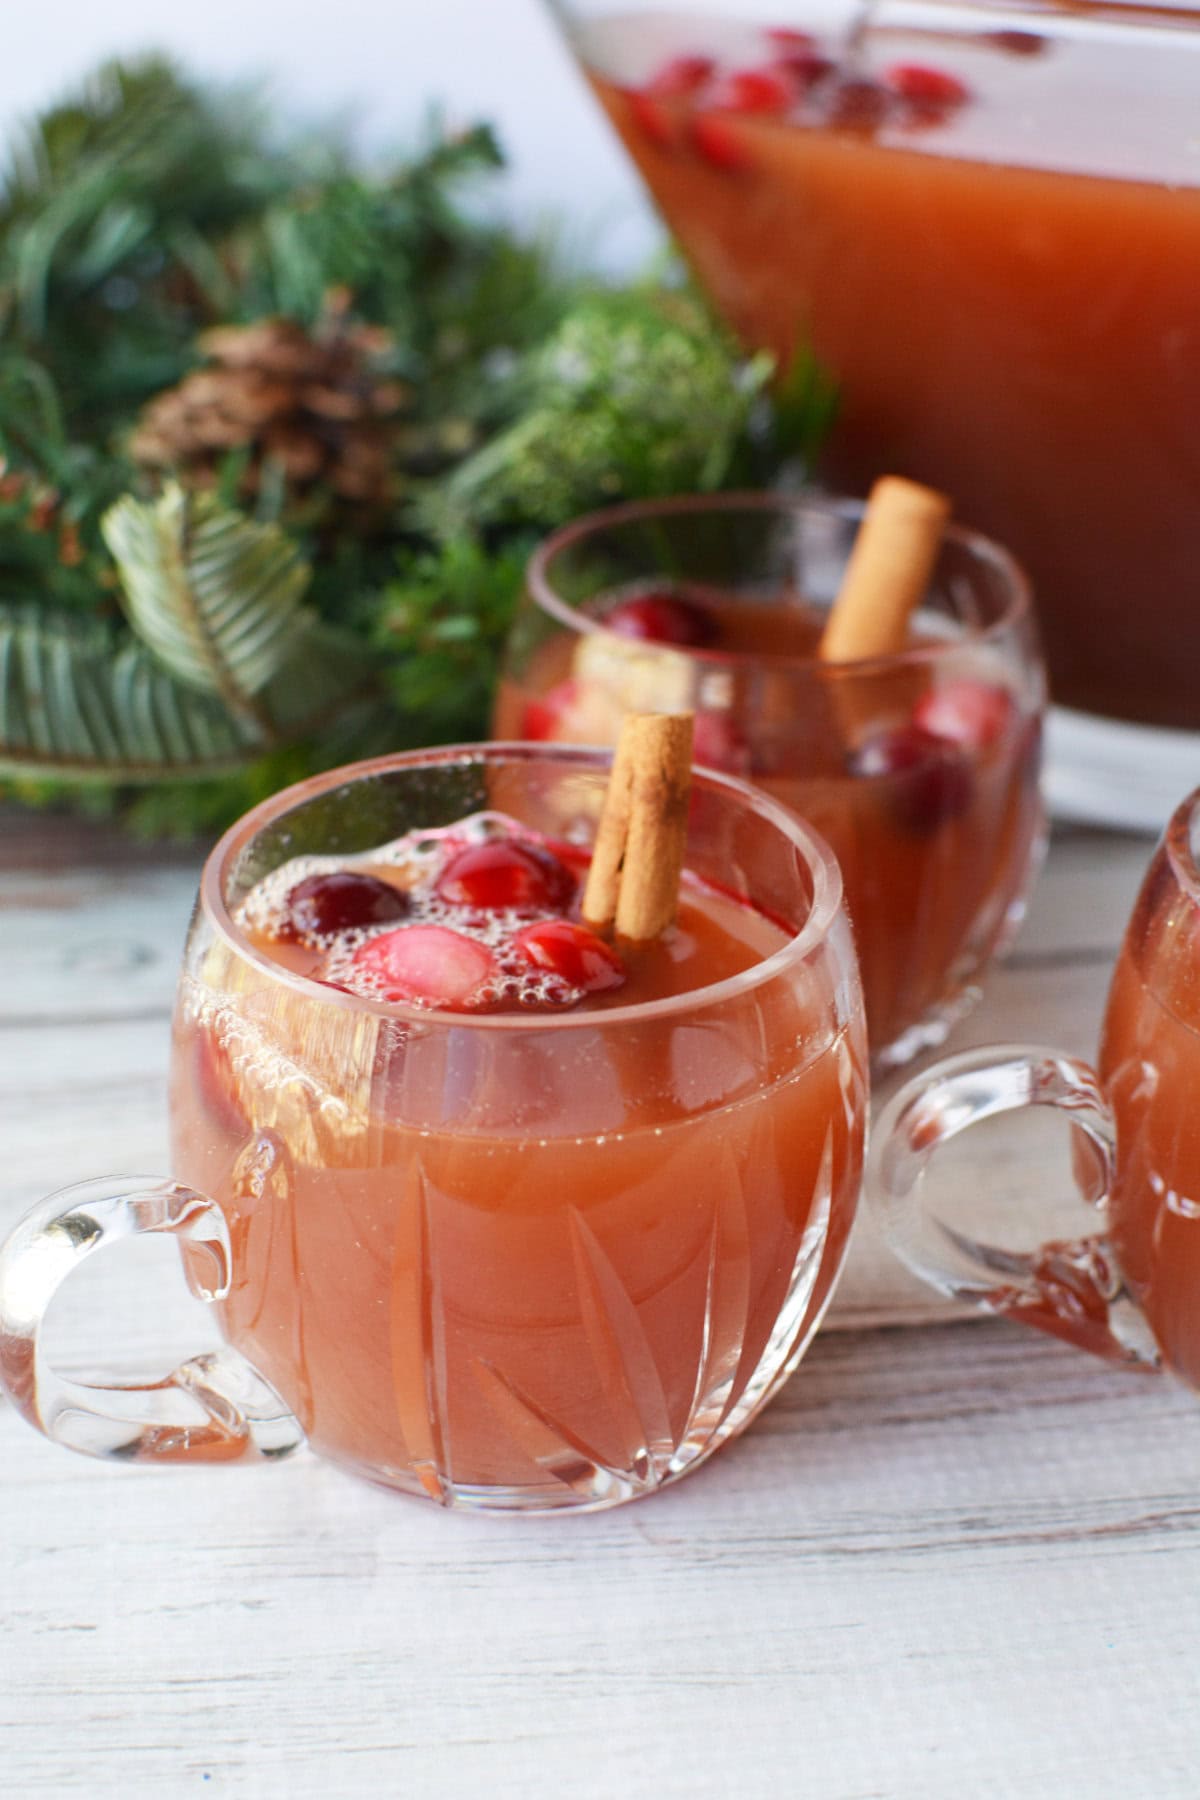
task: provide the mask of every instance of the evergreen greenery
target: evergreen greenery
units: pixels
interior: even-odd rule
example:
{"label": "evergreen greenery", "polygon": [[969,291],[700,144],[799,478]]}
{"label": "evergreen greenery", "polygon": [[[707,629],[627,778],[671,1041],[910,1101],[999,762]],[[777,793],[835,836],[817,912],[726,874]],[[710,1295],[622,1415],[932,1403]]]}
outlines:
{"label": "evergreen greenery", "polygon": [[[820,440],[834,396],[808,361],[771,389],[766,359],[744,360],[696,297],[669,279],[616,290],[565,270],[545,245],[506,230],[480,203],[478,188],[501,164],[491,132],[438,133],[407,159],[367,167],[334,140],[286,141],[252,94],[214,92],[157,59],[105,68],[21,135],[0,167],[0,783],[23,798],[115,806],[146,831],[211,829],[280,782],[359,753],[486,733],[491,688],[527,552],[542,532],[609,500],[770,480]],[[269,437],[233,442],[218,467],[152,472],[135,461],[133,431],[143,408],[204,365],[198,339],[212,329],[291,319],[319,342],[332,294],[375,344],[392,465],[386,510],[351,507],[271,458]],[[345,396],[320,391],[312,405],[335,421]],[[267,376],[247,373],[249,402],[270,398]],[[356,373],[359,410],[376,404]]]}

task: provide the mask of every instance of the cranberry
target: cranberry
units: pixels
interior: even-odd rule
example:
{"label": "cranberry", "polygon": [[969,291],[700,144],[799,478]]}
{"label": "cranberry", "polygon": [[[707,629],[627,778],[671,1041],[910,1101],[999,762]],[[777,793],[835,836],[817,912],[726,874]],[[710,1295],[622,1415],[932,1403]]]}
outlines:
{"label": "cranberry", "polygon": [[667,107],[645,94],[636,93],[629,95],[629,106],[634,121],[641,135],[646,139],[662,148],[669,148],[674,144],[677,134],[676,123]]}
{"label": "cranberry", "polygon": [[895,64],[883,73],[883,84],[899,98],[919,106],[932,106],[940,108],[951,108],[964,104],[969,97],[969,89],[960,79],[946,71],[918,64]]}
{"label": "cranberry", "polygon": [[775,66],[785,71],[795,86],[806,91],[814,86],[834,69],[835,65],[830,59],[812,50],[796,50],[779,55],[774,60]]}
{"label": "cranberry", "polygon": [[971,750],[982,750],[994,744],[1006,730],[1013,712],[1012,699],[1007,689],[965,678],[952,681],[931,689],[918,701],[913,713],[914,723],[926,732]]}
{"label": "cranberry", "polygon": [[352,959],[354,967],[370,979],[372,992],[389,1001],[424,1003],[453,1010],[462,1008],[494,970],[494,961],[487,947],[445,926],[414,925],[376,936],[359,946]]}
{"label": "cranberry", "polygon": [[723,772],[739,775],[748,775],[751,765],[750,748],[728,712],[702,712],[695,714],[693,741],[693,759],[696,764]]}
{"label": "cranberry", "polygon": [[1045,53],[1050,47],[1049,39],[1037,33],[1019,29],[998,29],[982,34],[984,41],[1003,53],[1016,56],[1029,57]]}
{"label": "cranberry", "polygon": [[795,84],[781,64],[777,63],[772,67],[738,70],[728,74],[710,96],[710,104],[718,110],[746,114],[772,115],[788,111],[796,97]]}
{"label": "cranberry", "polygon": [[867,80],[854,79],[842,82],[836,89],[830,103],[828,118],[831,125],[838,128],[866,132],[874,131],[883,121],[888,111],[888,95],[879,85]]}
{"label": "cranberry", "polygon": [[604,617],[603,622],[608,630],[625,637],[692,648],[710,645],[717,634],[715,621],[707,611],[669,591],[653,591],[622,601]]}
{"label": "cranberry", "polygon": [[561,714],[564,708],[560,703],[562,690],[571,689],[570,699],[573,699],[578,683],[567,681],[548,691],[544,697],[527,701],[522,713],[520,727],[520,737],[525,741],[543,742],[554,739]]}
{"label": "cranberry", "polygon": [[695,93],[708,82],[716,68],[712,58],[702,55],[680,55],[670,59],[660,67],[645,85],[643,92],[656,98],[668,99],[686,97]]}
{"label": "cranberry", "polygon": [[408,896],[398,888],[376,877],[349,870],[336,870],[306,877],[289,890],[285,904],[287,909],[281,935],[304,937],[321,936],[390,922],[405,917],[410,907]]}
{"label": "cranberry", "polygon": [[440,898],[453,904],[478,908],[513,908],[530,909],[563,908],[569,903],[576,885],[574,876],[551,851],[531,842],[506,839],[467,847],[452,857],[437,880],[436,891]]}
{"label": "cranberry", "polygon": [[972,788],[971,771],[967,758],[958,747],[912,723],[872,735],[850,755],[848,767],[856,778],[881,780],[890,783],[889,800],[901,822],[910,830],[921,833],[930,832],[944,822],[961,814],[970,802]]}
{"label": "cranberry", "polygon": [[691,121],[691,137],[693,146],[702,159],[712,167],[726,173],[738,173],[752,166],[748,148],[736,127],[723,117],[701,113]]}
{"label": "cranberry", "polygon": [[780,51],[789,52],[800,52],[811,50],[815,44],[815,40],[811,33],[801,30],[788,27],[766,27],[763,34],[767,41]]}
{"label": "cranberry", "polygon": [[616,951],[583,925],[564,919],[547,919],[532,925],[517,933],[513,942],[536,968],[559,977],[572,987],[586,993],[607,991],[622,985],[626,978],[624,966]]}
{"label": "cranberry", "polygon": [[716,66],[711,58],[701,55],[682,55],[670,59],[655,72],[640,91],[630,94],[629,99],[633,117],[643,137],[664,148],[671,148],[678,138],[679,122],[674,110],[663,102],[685,100],[699,91],[711,78]]}
{"label": "cranberry", "polygon": [[537,699],[527,702],[521,718],[521,734],[526,740],[602,744],[613,744],[620,722],[620,706],[604,689],[593,683],[574,677],[570,677],[551,687]]}

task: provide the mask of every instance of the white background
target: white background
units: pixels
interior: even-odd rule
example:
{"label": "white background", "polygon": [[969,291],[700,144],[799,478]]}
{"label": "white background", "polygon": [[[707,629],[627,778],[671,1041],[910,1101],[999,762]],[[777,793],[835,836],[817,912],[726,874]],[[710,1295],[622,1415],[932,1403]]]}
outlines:
{"label": "white background", "polygon": [[562,228],[569,246],[608,266],[627,265],[650,251],[657,236],[632,175],[539,0],[242,0],[195,0],[172,6],[132,0],[0,0],[0,136],[7,139],[15,123],[58,95],[103,57],[163,48],[200,74],[230,77],[264,76],[284,113],[307,119],[337,115],[352,121],[365,144],[386,146],[411,141],[431,100],[441,100],[456,123],[483,117],[498,126],[513,168],[502,192],[524,218],[550,217]]}

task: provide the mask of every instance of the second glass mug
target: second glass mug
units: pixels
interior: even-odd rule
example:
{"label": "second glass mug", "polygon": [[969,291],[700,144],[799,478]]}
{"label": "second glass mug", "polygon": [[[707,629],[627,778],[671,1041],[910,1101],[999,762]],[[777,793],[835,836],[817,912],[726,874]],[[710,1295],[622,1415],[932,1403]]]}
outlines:
{"label": "second glass mug", "polygon": [[[452,1507],[518,1510],[592,1509],[647,1494],[689,1470],[745,1425],[796,1366],[822,1317],[843,1259],[860,1187],[866,1098],[863,1004],[835,860],[809,828],[739,781],[695,772],[686,866],[788,931],[780,949],[733,977],[664,999],[588,1013],[448,1013],[366,999],[304,979],[267,958],[237,927],[236,904],[271,872],[300,854],[350,860],[400,837],[491,808],[555,840],[588,843],[609,769],[602,752],[494,745],[391,757],[321,776],[266,801],[227,833],[207,860],[179,983],[171,1072],[173,1181],[107,1180],[69,1189],[36,1206],[0,1249],[0,1381],[31,1424],[73,1449],[130,1460],[231,1460],[251,1452],[280,1456],[301,1443],[369,1478]],[[194,1292],[217,1304],[226,1347],[146,1386],[84,1385],[53,1370],[41,1343],[42,1318],[58,1286],[96,1249],[148,1231],[177,1237]]]}
{"label": "second glass mug", "polygon": [[[979,996],[981,975],[1018,925],[1045,839],[1038,780],[1045,688],[1029,589],[1022,571],[1001,547],[962,527],[949,529],[909,648],[892,655],[836,665],[815,656],[820,627],[837,591],[864,510],[861,502],[810,495],[730,494],[623,505],[582,518],[547,539],[530,561],[525,598],[511,637],[494,713],[497,737],[612,744],[625,710],[695,710],[697,761],[749,779],[809,821],[831,846],[841,866],[862,974],[873,1066],[888,1069],[939,1043]],[[600,629],[613,603],[655,591],[694,596],[736,644],[668,645]]]}
{"label": "second glass mug", "polygon": [[[1048,1048],[986,1047],[945,1059],[896,1093],[876,1124],[866,1185],[892,1247],[915,1272],[944,1292],[1038,1328],[1108,1359],[1171,1371],[1200,1390],[1200,1026],[1200,795],[1199,789],[1177,809],[1150,864],[1128,923],[1110,987],[1096,1069]],[[978,1121],[1031,1106],[1059,1107],[1075,1129],[1074,1162],[1079,1190],[1102,1214],[1101,1232],[1074,1242],[1051,1242],[1029,1255],[974,1240],[968,1219],[940,1218],[921,1193],[927,1167],[941,1145]]]}

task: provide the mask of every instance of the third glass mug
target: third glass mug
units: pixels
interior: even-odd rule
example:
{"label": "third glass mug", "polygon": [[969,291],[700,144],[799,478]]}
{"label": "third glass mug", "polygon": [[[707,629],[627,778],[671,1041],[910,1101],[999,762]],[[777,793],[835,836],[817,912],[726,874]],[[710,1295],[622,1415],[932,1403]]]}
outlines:
{"label": "third glass mug", "polygon": [[[1200,1019],[1200,789],[1177,809],[1151,862],[1129,921],[1109,992],[1096,1070],[1051,1050],[991,1047],[948,1059],[904,1086],[887,1107],[876,1128],[867,1183],[893,1247],[912,1269],[945,1292],[1009,1315],[1106,1357],[1168,1369],[1200,1389]],[[1076,1173],[1082,1192],[1102,1210],[1103,1232],[1077,1242],[1048,1244],[1031,1256],[972,1241],[968,1226],[937,1218],[923,1203],[920,1190],[926,1166],[939,1145],[975,1121],[1035,1104],[1061,1108],[1076,1128]]]}

